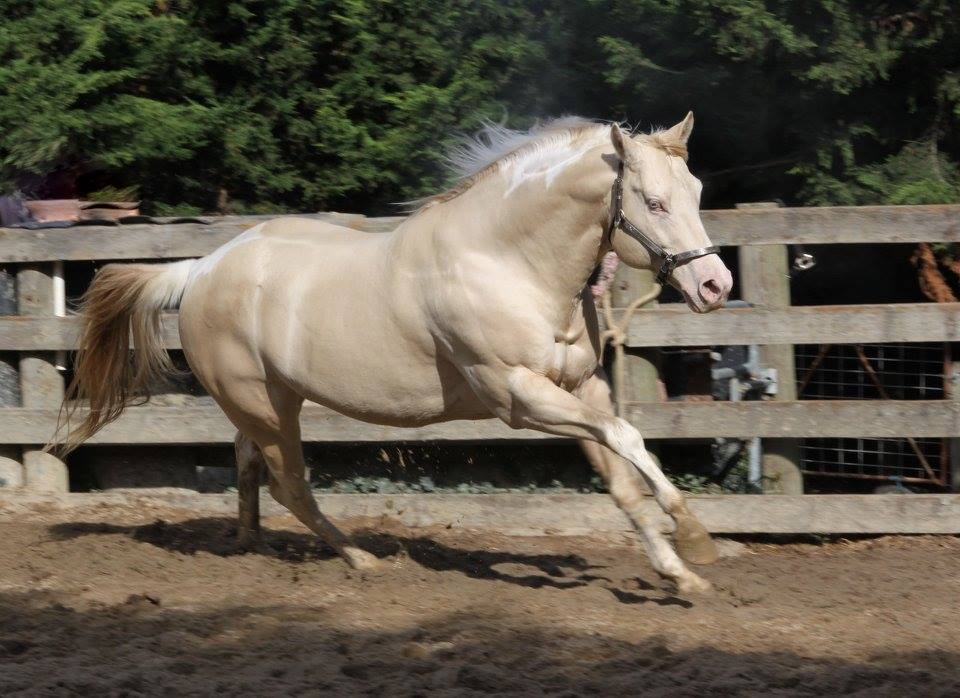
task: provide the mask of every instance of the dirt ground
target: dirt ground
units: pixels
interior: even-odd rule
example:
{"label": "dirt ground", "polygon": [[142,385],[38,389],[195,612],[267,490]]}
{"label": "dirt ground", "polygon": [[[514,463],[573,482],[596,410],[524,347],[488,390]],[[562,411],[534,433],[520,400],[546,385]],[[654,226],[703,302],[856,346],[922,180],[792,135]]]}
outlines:
{"label": "dirt ground", "polygon": [[813,695],[912,696],[960,695],[960,539],[951,537],[890,538],[810,544],[751,543],[702,573],[717,585],[713,597],[679,598],[655,576],[638,546],[625,541],[576,538],[514,538],[449,530],[411,530],[380,521],[362,544],[387,559],[387,573],[373,578],[350,571],[288,518],[268,519],[267,551],[240,555],[233,546],[234,521],[175,510],[129,511],[107,508],[69,515],[41,512],[0,521],[0,695],[390,695],[537,694],[580,695]]}

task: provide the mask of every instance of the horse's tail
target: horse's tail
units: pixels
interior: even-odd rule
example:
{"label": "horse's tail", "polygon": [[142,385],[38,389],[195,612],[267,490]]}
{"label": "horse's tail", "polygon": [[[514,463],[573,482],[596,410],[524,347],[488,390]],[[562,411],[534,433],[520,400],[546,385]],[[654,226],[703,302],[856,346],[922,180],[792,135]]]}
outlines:
{"label": "horse's tail", "polygon": [[[46,449],[56,446],[64,453],[71,451],[106,425],[118,418],[126,406],[138,398],[148,398],[150,385],[175,369],[162,343],[161,328],[161,310],[178,306],[188,283],[194,259],[167,264],[109,264],[100,269],[81,301],[82,327],[74,367],[74,376],[66,392],[53,441]],[[71,427],[71,419],[84,401],[89,410],[75,427]]]}

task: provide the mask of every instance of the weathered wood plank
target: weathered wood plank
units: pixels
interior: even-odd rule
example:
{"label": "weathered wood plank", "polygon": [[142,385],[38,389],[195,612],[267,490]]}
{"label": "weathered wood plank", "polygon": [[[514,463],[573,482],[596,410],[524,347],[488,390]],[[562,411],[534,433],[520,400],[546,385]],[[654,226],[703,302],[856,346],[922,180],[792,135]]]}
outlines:
{"label": "weathered wood plank", "polygon": [[772,497],[741,495],[697,496],[688,498],[690,507],[712,533],[722,534],[751,533],[786,534],[816,533],[826,534],[956,534],[960,529],[960,495],[871,495],[783,495]]}
{"label": "weathered wood plank", "polygon": [[[496,420],[460,421],[407,429],[370,424],[351,419],[317,405],[306,405],[301,419],[303,440],[316,442],[467,440],[536,440],[557,438],[549,435],[527,430],[513,430]],[[237,431],[217,406],[155,407],[148,406],[129,408],[118,421],[106,427],[87,442],[91,444],[177,444],[232,443]],[[15,408],[0,408],[0,443],[44,443],[52,436],[57,417],[56,410],[31,410]]]}
{"label": "weathered wood plank", "polygon": [[[704,315],[694,314],[681,304],[664,305],[637,313],[629,329],[627,345],[633,347],[722,345],[729,344],[762,344],[865,343],[915,341],[960,341],[960,303],[919,303],[836,306],[813,306],[782,308],[728,308]],[[0,316],[0,351],[68,350],[75,348],[78,329],[78,318]],[[164,344],[171,349],[180,348],[176,313],[169,313],[163,318]]]}
{"label": "weathered wood plank", "polygon": [[[435,527],[487,531],[519,536],[620,535],[633,532],[631,525],[609,496],[601,494],[320,494],[316,496],[326,514],[337,520],[360,518],[371,520],[393,519],[411,527]],[[767,497],[747,495],[696,495],[688,497],[689,507],[713,534],[960,534],[960,495],[940,494],[911,495],[811,495]],[[178,509],[206,516],[236,516],[237,494],[201,494],[187,490],[164,488],[53,495],[0,491],[0,519],[10,521],[49,520],[52,511],[78,516],[112,507],[141,511]],[[668,531],[672,526],[651,497],[642,502],[643,514]],[[261,503],[265,516],[289,516],[288,512],[271,498],[263,495]]]}
{"label": "weathered wood plank", "polygon": [[846,401],[804,401],[787,402],[761,401],[738,402],[705,402],[629,403],[624,415],[648,438],[697,438],[732,437],[736,438],[853,437],[875,438],[908,436],[938,438],[960,434],[960,404],[945,400],[913,401],[878,400]]}
{"label": "weathered wood plank", "polygon": [[701,315],[690,312],[685,305],[673,304],[636,313],[629,329],[627,345],[636,347],[649,346],[690,346],[748,344],[772,345],[779,344],[855,343],[942,341],[960,341],[960,303],[918,303],[833,306],[798,306],[786,308],[727,308]]}
{"label": "weathered wood plank", "polygon": [[[79,316],[57,317],[0,316],[0,351],[73,350],[77,347],[80,325]],[[180,349],[180,342],[178,328],[178,315],[174,313],[166,313],[162,319],[164,345],[169,349]]]}
{"label": "weathered wood plank", "polygon": [[[903,437],[951,437],[960,434],[960,402],[931,400],[927,401],[875,401],[715,402],[626,403],[625,415],[648,439],[678,439],[723,437]],[[304,441],[354,442],[421,440],[548,440],[556,437],[529,430],[512,430],[495,420],[451,422],[411,429],[374,425],[353,420],[318,406],[306,406],[302,420]],[[129,408],[122,417],[92,438],[90,444],[188,444],[232,442],[236,431],[216,406],[166,407],[144,407]],[[52,436],[57,411],[0,407],[0,443],[42,443]]]}
{"label": "weathered wood plank", "polygon": [[[160,259],[199,257],[205,255],[257,223],[282,216],[234,216],[211,219],[210,225],[195,223],[150,225],[88,226],[31,230],[0,228],[0,262],[19,262],[52,260],[73,261],[91,260]],[[324,220],[369,232],[386,232],[396,227],[404,217],[369,218],[360,215],[331,213],[299,214],[297,216]]]}
{"label": "weathered wood plank", "polygon": [[[708,233],[715,244],[730,246],[766,244],[794,244],[952,242],[960,242],[960,205],[929,205],[925,206],[805,207],[768,210],[710,210],[701,212]],[[276,216],[236,216],[212,219],[211,225],[181,224],[76,227],[63,229],[28,230],[0,228],[0,262],[105,260],[178,258],[203,256],[257,222]],[[327,220],[370,232],[386,232],[396,227],[404,217],[368,218],[357,214],[320,213],[298,215]]]}
{"label": "weathered wood plank", "polygon": [[898,243],[922,242],[960,242],[960,205],[926,205],[919,206],[802,207],[767,209],[719,210],[702,211],[702,218],[713,244],[734,246],[764,244]]}

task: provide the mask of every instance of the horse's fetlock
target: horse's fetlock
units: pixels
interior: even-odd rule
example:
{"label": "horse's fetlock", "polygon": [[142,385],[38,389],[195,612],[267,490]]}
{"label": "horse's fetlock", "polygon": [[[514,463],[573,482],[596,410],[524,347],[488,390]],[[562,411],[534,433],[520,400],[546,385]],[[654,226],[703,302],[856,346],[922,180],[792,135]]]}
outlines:
{"label": "horse's fetlock", "polygon": [[685,499],[681,493],[678,491],[664,493],[661,504],[663,510],[675,520],[692,517]]}
{"label": "horse's fetlock", "polygon": [[655,556],[650,558],[652,566],[657,574],[661,577],[676,583],[692,574],[683,564],[680,559],[672,556],[670,558],[664,559]]}

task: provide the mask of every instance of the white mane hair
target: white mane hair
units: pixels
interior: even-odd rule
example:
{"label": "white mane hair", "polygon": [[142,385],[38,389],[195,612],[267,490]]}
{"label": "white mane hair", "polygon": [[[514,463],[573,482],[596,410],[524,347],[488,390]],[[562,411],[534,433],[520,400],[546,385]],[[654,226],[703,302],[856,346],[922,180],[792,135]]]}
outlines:
{"label": "white mane hair", "polygon": [[[493,174],[509,172],[510,183],[505,196],[527,178],[536,175],[545,175],[548,185],[557,174],[587,151],[609,138],[610,123],[574,116],[566,116],[538,123],[526,131],[515,130],[496,123],[484,122],[479,132],[471,137],[466,137],[446,155],[446,163],[458,180],[449,190],[408,203],[420,210],[455,198],[483,179]],[[686,147],[670,138],[668,131],[660,129],[634,137],[669,154],[686,159]]]}
{"label": "white mane hair", "polygon": [[445,159],[447,165],[457,178],[457,182],[448,190],[411,203],[423,208],[453,199],[487,176],[510,169],[514,170],[510,190],[525,177],[535,173],[545,173],[549,179],[566,164],[608,137],[609,123],[572,116],[567,116],[539,123],[525,131],[511,129],[499,124],[485,121],[477,135],[465,138],[449,152]]}
{"label": "white mane hair", "polygon": [[534,157],[548,150],[560,150],[570,145],[574,137],[588,130],[597,130],[608,125],[600,122],[575,116],[566,116],[539,123],[525,131],[515,130],[493,122],[484,122],[479,132],[473,136],[466,137],[447,154],[446,163],[459,179],[469,178],[496,164],[502,164],[520,157]]}

